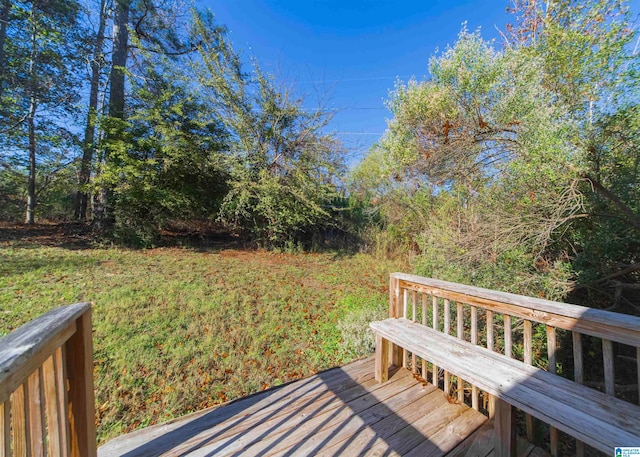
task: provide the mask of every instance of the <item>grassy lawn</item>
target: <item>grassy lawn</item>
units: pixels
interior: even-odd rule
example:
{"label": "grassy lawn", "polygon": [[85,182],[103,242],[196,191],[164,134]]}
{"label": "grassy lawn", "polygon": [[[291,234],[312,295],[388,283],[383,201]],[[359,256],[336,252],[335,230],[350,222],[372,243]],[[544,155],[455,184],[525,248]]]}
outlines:
{"label": "grassy lawn", "polygon": [[94,306],[95,373],[98,432],[101,442],[114,436],[312,374],[319,370],[351,361],[362,353],[361,332],[366,320],[384,314],[386,308],[388,273],[401,267],[365,255],[313,254],[290,254],[219,248],[209,249],[165,248],[141,251],[112,248],[90,248],[35,236],[16,239],[0,226],[0,336],[54,307],[81,301],[91,301]]}

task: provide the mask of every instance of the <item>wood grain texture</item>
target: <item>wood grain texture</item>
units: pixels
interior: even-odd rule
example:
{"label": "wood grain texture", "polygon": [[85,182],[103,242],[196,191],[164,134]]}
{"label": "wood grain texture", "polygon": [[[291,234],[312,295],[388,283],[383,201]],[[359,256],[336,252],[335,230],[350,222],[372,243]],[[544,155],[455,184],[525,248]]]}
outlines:
{"label": "wood grain texture", "polygon": [[0,402],[4,402],[15,389],[25,381],[28,376],[41,366],[51,354],[55,348],[61,346],[73,333],[75,320],[91,306],[86,303],[79,303],[54,309],[22,326],[0,339]]}
{"label": "wood grain texture", "polygon": [[614,362],[614,356],[613,345],[612,341],[605,339],[602,340],[603,356],[604,371],[605,385],[605,391],[608,395],[615,396],[615,385]]}
{"label": "wood grain texture", "polygon": [[[428,299],[426,294],[421,294],[422,310],[422,324],[426,326],[427,324],[428,303]],[[428,364],[426,360],[422,359],[422,377],[427,381],[428,371]]]}
{"label": "wood grain texture", "polygon": [[17,388],[11,396],[11,409],[12,413],[11,420],[11,426],[13,434],[12,438],[13,446],[13,453],[14,457],[31,457],[30,448],[30,440],[29,429],[27,425],[29,414],[29,409],[28,388],[25,383]]}
{"label": "wood grain texture", "polygon": [[496,398],[495,403],[495,417],[494,421],[495,437],[494,455],[497,457],[516,457],[517,444],[516,439],[516,409],[508,403],[500,399]]}
{"label": "wood grain texture", "polygon": [[512,320],[510,315],[505,314],[503,317],[504,321],[504,350],[505,356],[512,358]]}
{"label": "wood grain texture", "polygon": [[63,346],[54,351],[54,363],[55,367],[58,407],[58,414],[60,425],[61,457],[68,457],[70,454],[70,441],[69,436],[70,430],[68,416],[68,391],[66,387],[66,381],[67,377],[66,370],[66,352]]}
{"label": "wood grain texture", "polygon": [[494,350],[494,325],[493,312],[489,310],[486,310],[486,330],[487,348],[492,351]]}
{"label": "wood grain texture", "polygon": [[640,317],[589,308],[576,305],[552,301],[486,289],[400,273],[394,273],[390,275],[399,280],[402,287],[464,303],[483,307],[492,311],[547,324],[559,328],[578,331],[584,334],[608,339],[635,347],[640,347]]}
{"label": "wood grain texture", "polygon": [[93,355],[91,309],[89,308],[76,319],[76,331],[65,344],[66,360],[66,370],[70,388],[68,397],[69,405],[68,413],[70,430],[70,457],[95,457],[97,453],[93,372]]}
{"label": "wood grain texture", "polygon": [[394,340],[398,344],[405,345],[420,356],[441,365],[492,395],[496,396],[568,434],[604,452],[608,452],[615,446],[630,446],[637,442],[640,435],[640,407],[612,397],[574,382],[482,348],[403,319],[375,322],[370,325],[374,331]]}
{"label": "wood grain texture", "polygon": [[[464,338],[464,315],[463,311],[464,309],[462,303],[456,303],[457,334],[457,338],[463,340]],[[457,379],[457,383],[458,401],[463,404],[464,401],[464,381],[459,377]]]}
{"label": "wood grain texture", "polygon": [[28,423],[30,439],[30,449],[32,457],[44,457],[45,449],[45,437],[46,435],[44,415],[44,406],[41,385],[41,370],[37,370],[32,375],[28,377],[27,383],[29,394],[29,414]]}
{"label": "wood grain texture", "polygon": [[375,360],[375,380],[381,383],[388,381],[388,370],[389,348],[389,341],[383,338],[379,335],[376,335]]}
{"label": "wood grain texture", "polygon": [[58,396],[58,389],[56,383],[56,378],[54,356],[52,355],[43,365],[43,381],[46,415],[48,456],[58,457],[62,455],[61,444],[60,440],[61,436],[60,429],[61,425],[60,420]]}

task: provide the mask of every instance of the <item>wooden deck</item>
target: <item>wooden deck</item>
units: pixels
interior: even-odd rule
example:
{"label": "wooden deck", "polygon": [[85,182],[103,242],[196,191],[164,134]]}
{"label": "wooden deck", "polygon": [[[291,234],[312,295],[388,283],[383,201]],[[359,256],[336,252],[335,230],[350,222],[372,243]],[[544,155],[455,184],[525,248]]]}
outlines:
{"label": "wooden deck", "polygon": [[[390,380],[380,385],[374,379],[374,360],[369,358],[215,408],[202,411],[175,420],[118,437],[102,446],[98,452],[99,457],[134,456],[229,456],[370,455],[441,456],[455,450],[454,455],[490,455],[492,450],[487,418],[466,406],[449,402],[442,391],[417,380],[404,368],[390,374]],[[474,439],[462,444],[472,434]]]}

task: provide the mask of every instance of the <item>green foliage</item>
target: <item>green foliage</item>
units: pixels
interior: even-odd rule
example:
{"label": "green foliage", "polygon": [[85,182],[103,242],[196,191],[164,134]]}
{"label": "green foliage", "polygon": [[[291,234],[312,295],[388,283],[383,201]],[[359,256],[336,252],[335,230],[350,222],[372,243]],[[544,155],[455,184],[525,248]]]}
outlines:
{"label": "green foliage", "polygon": [[251,234],[263,246],[281,247],[288,243],[295,243],[312,237],[314,233],[334,224],[330,202],[339,195],[336,188],[338,177],[343,167],[340,150],[332,136],[324,134],[323,130],[330,118],[321,110],[309,111],[304,108],[302,99],[295,99],[287,89],[277,87],[273,77],[265,74],[255,61],[250,72],[246,73],[237,54],[216,35],[210,37],[201,17],[195,16],[196,29],[203,38],[199,49],[201,61],[194,64],[194,72],[210,101],[220,113],[221,119],[229,135],[229,154],[226,161],[229,171],[229,188],[221,207],[221,220]]}
{"label": "green foliage", "polygon": [[637,56],[628,48],[634,36],[625,2],[537,2],[533,0],[513,2],[519,23],[510,29],[510,40],[502,51],[482,39],[479,32],[461,31],[456,44],[430,60],[430,80],[398,82],[387,103],[394,116],[384,137],[352,174],[351,192],[371,204],[377,217],[372,238],[394,242],[416,253],[415,268],[423,275],[554,299],[565,297],[575,280],[594,280],[615,266],[636,263],[640,228],[637,187],[638,142],[637,93]]}

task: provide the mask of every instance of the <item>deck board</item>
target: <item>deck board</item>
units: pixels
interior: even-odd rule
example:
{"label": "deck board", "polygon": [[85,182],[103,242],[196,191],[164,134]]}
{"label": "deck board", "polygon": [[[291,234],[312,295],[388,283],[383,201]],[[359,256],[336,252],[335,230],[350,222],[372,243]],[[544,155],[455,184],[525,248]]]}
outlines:
{"label": "deck board", "polygon": [[463,405],[450,403],[442,391],[416,380],[408,370],[400,369],[391,373],[389,381],[379,385],[374,379],[374,360],[370,358],[343,367],[332,369],[309,378],[238,400],[222,406],[202,411],[162,424],[137,431],[114,439],[100,448],[98,453],[99,457],[194,456],[213,456],[384,455],[445,455],[486,422],[487,418]]}

